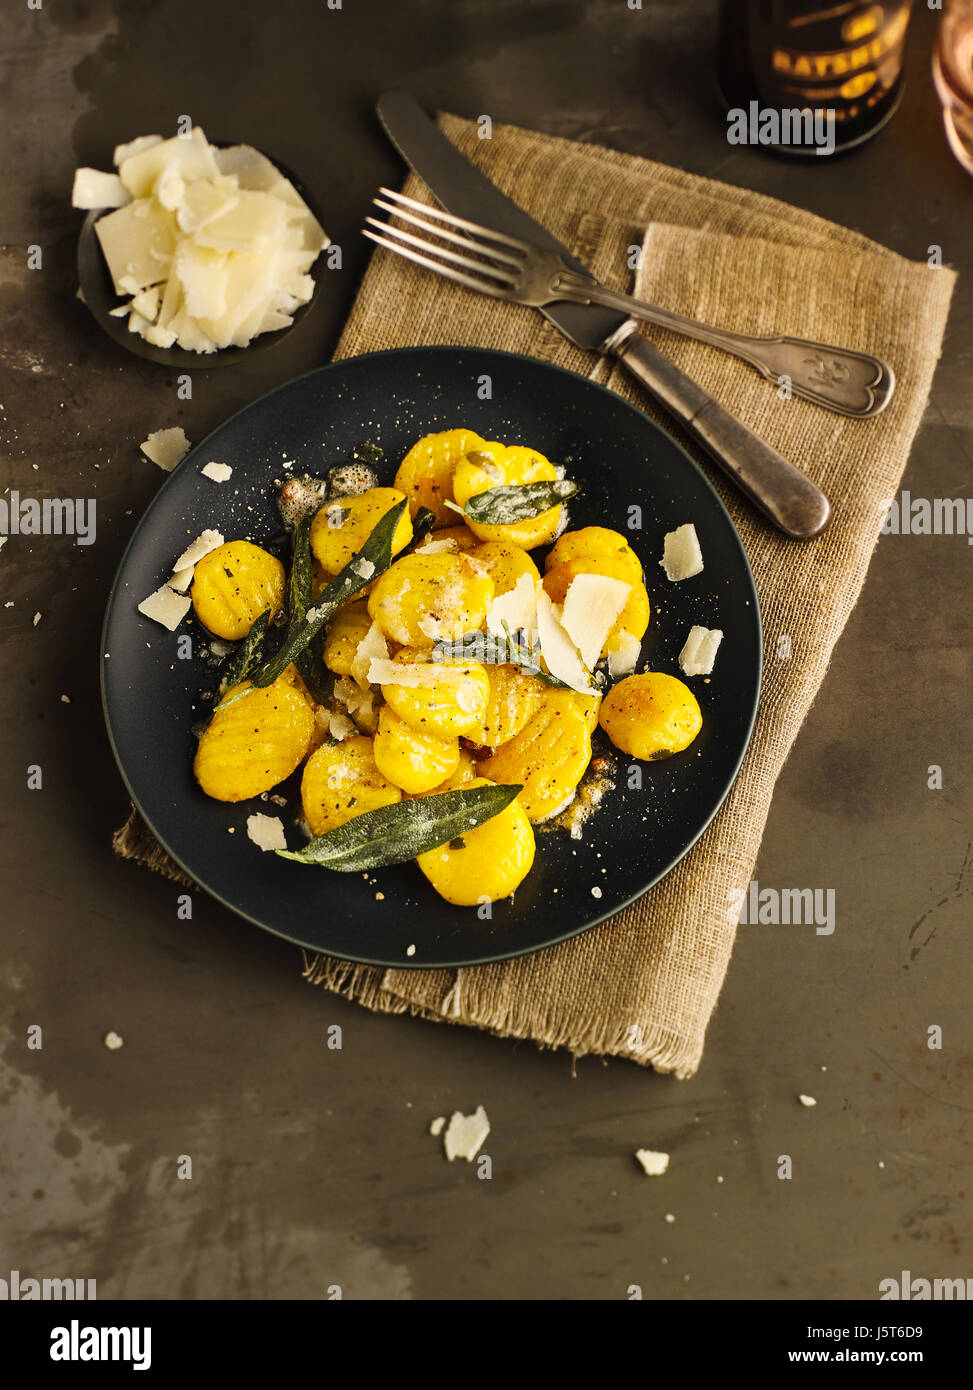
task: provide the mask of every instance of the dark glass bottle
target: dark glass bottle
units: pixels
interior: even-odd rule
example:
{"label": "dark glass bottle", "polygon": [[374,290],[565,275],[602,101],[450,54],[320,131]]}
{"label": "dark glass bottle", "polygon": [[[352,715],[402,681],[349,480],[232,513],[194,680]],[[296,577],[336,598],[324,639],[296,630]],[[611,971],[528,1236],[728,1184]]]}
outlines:
{"label": "dark glass bottle", "polygon": [[[752,101],[761,110],[834,110],[834,148],[844,150],[873,136],[893,113],[901,94],[903,58],[912,0],[887,0],[884,4],[835,0],[721,0],[719,35],[719,82],[727,107],[749,109]],[[814,147],[786,142],[780,145],[788,154],[815,154]]]}

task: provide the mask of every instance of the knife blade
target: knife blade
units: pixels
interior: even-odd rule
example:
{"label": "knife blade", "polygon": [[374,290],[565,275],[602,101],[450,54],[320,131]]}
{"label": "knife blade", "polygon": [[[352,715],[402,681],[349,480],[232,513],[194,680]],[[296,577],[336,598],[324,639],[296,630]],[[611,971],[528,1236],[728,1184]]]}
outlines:
{"label": "knife blade", "polygon": [[[618,311],[598,306],[563,302],[542,307],[538,310],[580,349],[617,357],[645,388],[673,414],[714,460],[782,531],[797,539],[810,539],[822,533],[830,519],[830,506],[824,494],[804,475],[733,416],[637,332],[636,320]],[[391,91],[380,96],[376,108],[380,122],[393,145],[448,212],[555,252],[574,270],[594,280],[589,270],[551,233],[499,189],[458,150],[411,95]]]}
{"label": "knife blade", "polygon": [[[594,279],[587,267],[548,231],[488,179],[447,139],[413,97],[398,91],[381,95],[376,110],[385,132],[405,160],[432,190],[436,198],[447,211],[540,246],[562,257],[572,269],[590,279]],[[617,311],[589,305],[561,303],[538,310],[579,348],[594,352],[627,321],[627,316]]]}

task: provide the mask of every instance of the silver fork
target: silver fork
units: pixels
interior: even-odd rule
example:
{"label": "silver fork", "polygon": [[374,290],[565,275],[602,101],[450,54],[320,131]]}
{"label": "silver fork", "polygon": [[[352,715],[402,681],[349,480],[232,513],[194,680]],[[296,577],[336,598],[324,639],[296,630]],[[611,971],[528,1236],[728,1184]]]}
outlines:
{"label": "silver fork", "polygon": [[557,254],[458,217],[384,187],[374,201],[377,208],[437,238],[436,242],[369,215],[363,234],[376,243],[461,285],[500,299],[536,307],[565,301],[613,308],[729,352],[753,365],[766,379],[824,407],[852,417],[865,418],[880,414],[892,397],[895,381],[891,366],[869,354],[790,336],[757,337],[721,329],[610,289],[570,268]]}

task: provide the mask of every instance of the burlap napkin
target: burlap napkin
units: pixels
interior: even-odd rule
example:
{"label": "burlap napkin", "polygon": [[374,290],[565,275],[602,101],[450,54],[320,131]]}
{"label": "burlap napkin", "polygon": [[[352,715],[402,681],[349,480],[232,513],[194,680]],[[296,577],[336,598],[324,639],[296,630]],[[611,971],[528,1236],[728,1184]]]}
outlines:
{"label": "burlap napkin", "polygon": [[[807,545],[790,541],[768,527],[705,460],[738,526],[756,578],[766,633],[764,689],[753,741],[731,794],[704,836],[668,877],[618,917],[572,941],[521,960],[452,972],[359,967],[318,955],[304,960],[304,978],[377,1011],[417,1013],[581,1053],[617,1054],[684,1078],[695,1072],[734,942],[737,905],[750,879],[776,780],[863,583],[886,499],[895,494],[925,405],[946,322],[954,273],[909,262],[853,232],[762,196],[613,152],[500,125],[483,141],[474,124],[446,115],[440,121],[449,137],[501,187],[554,232],[609,285],[631,286],[632,248],[643,248],[636,292],[665,306],[749,333],[790,332],[868,350],[892,362],[899,384],[887,411],[875,421],[849,421],[796,399],[785,402],[745,364],[707,347],[652,328],[644,331],[685,370],[825,489],[836,517],[824,537]],[[625,372],[573,349],[538,313],[478,298],[379,250],[370,264],[336,356],[417,344],[476,345],[535,355],[600,380],[661,418]],[[119,852],[179,875],[135,814],[115,838]],[[410,177],[406,192],[428,198],[424,185]]]}

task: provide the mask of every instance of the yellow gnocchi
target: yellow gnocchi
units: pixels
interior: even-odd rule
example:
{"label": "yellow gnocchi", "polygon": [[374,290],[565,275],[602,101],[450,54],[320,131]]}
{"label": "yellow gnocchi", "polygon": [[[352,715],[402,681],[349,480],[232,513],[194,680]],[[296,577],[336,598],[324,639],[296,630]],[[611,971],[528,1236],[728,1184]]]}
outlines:
{"label": "yellow gnocchi", "polygon": [[358,646],[370,629],[372,621],[368,611],[366,600],[362,599],[342,605],[327,627],[323,650],[324,664],[337,675],[346,677],[352,675],[352,665]]}
{"label": "yellow gnocchi", "polygon": [[[355,495],[340,498],[325,504],[316,514],[311,525],[310,542],[313,554],[324,572],[336,576],[361,548],[382,517],[404,499],[404,494],[396,488],[375,487]],[[392,553],[397,554],[409,544],[413,535],[410,517],[407,511],[401,515],[393,534]]]}
{"label": "yellow gnocchi", "polygon": [[537,678],[523,674],[512,665],[488,666],[489,696],[487,705],[480,720],[466,731],[465,737],[472,743],[491,748],[499,747],[515,737],[527,723],[541,703],[544,687]]}
{"label": "yellow gnocchi", "polygon": [[422,683],[406,683],[407,672],[403,671],[403,682],[382,683],[382,691],[386,702],[403,721],[417,730],[431,733],[446,739],[463,735],[481,721],[486,711],[490,695],[490,684],[486,669],[477,662],[443,663],[427,661],[428,653],[405,648],[396,653],[394,661],[406,666],[421,665],[429,673],[421,678]]}
{"label": "yellow gnocchi", "polygon": [[488,604],[494,595],[493,580],[466,555],[441,553],[425,555],[420,552],[405,557],[391,566],[375,583],[368,600],[368,612],[387,638],[410,647],[432,647],[437,641],[458,639],[466,632],[483,627]]}
{"label": "yellow gnocchi", "polygon": [[[458,906],[471,906],[496,901],[513,893],[531,870],[535,854],[535,838],[530,822],[518,797],[496,816],[443,845],[419,855],[417,861],[420,869],[439,894],[447,901]],[[465,785],[470,788],[493,785],[486,778],[475,778]]]}
{"label": "yellow gnocchi", "polygon": [[646,673],[627,677],[611,689],[603,700],[599,717],[601,726],[616,747],[633,757],[646,760],[664,759],[689,747],[702,728],[702,713],[693,692],[679,679],[664,673]]}
{"label": "yellow gnocchi", "polygon": [[460,428],[427,435],[415,443],[401,462],[395,478],[395,487],[408,497],[412,518],[422,506],[436,515],[436,527],[452,527],[456,514],[445,504],[453,499],[453,474],[457,464],[468,451],[484,447],[484,441],[473,431]]}
{"label": "yellow gnocchi", "polygon": [[225,640],[237,640],[246,636],[257,617],[268,608],[274,616],[283,605],[285,594],[285,571],[281,561],[258,546],[242,539],[226,543],[209,552],[195,566],[191,591],[193,608],[201,623],[216,636]]}
{"label": "yellow gnocchi", "polygon": [[374,759],[379,770],[388,781],[411,795],[427,793],[455,774],[459,767],[460,755],[458,738],[444,739],[406,724],[387,704],[381,711],[374,743]]}
{"label": "yellow gnocchi", "polygon": [[[537,482],[553,482],[558,477],[554,465],[536,451],[522,446],[505,446],[493,441],[469,454],[457,464],[452,481],[456,503],[464,507],[472,497],[498,486],[522,485]],[[528,550],[547,544],[554,540],[560,522],[561,508],[560,504],[533,517],[507,524],[490,524],[478,522],[468,517],[466,523],[470,530],[484,542],[497,541]]]}
{"label": "yellow gnocchi", "polygon": [[[199,785],[208,796],[221,801],[238,802],[268,791],[286,779],[298,766],[307,753],[313,735],[315,720],[307,699],[286,671],[276,682],[264,688],[254,688],[216,713],[200,737],[194,760],[194,772]],[[247,687],[244,683],[232,688],[224,698],[228,699]]]}
{"label": "yellow gnocchi", "polygon": [[521,577],[526,576],[536,583],[540,577],[536,566],[526,550],[504,542],[490,541],[478,545],[471,551],[472,559],[486,570],[494,584],[495,597],[512,591]]}
{"label": "yellow gnocchi", "polygon": [[321,835],[364,813],[395,803],[401,799],[402,791],[385,777],[376,764],[372,738],[358,734],[339,743],[325,743],[308,759],[302,778],[301,795],[304,814],[313,835]]}
{"label": "yellow gnocchi", "polygon": [[576,704],[545,702],[516,736],[478,765],[482,775],[502,784],[522,783],[523,787],[518,799],[530,821],[535,822],[549,818],[569,803],[591,759],[591,738],[584,712]]}

